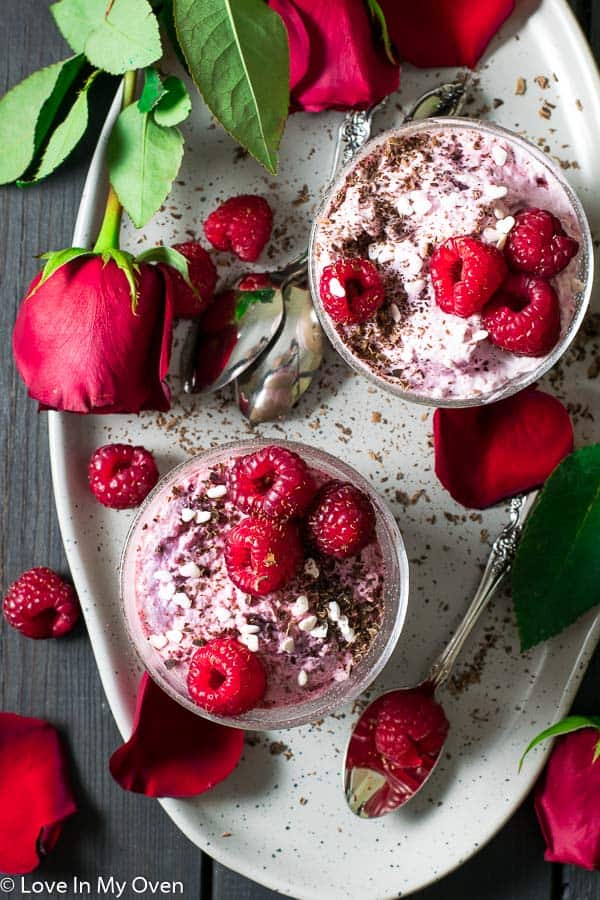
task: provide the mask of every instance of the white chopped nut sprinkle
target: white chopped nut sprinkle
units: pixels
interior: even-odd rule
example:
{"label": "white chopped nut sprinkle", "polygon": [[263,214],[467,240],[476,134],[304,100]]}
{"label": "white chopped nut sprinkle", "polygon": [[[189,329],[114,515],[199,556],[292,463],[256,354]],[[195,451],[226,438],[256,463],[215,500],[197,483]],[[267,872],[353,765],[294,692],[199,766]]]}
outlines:
{"label": "white chopped nut sprinkle", "polygon": [[309,557],[305,562],[304,569],[305,574],[311,577],[315,578],[319,578],[320,571],[318,566],[316,562],[313,558]]}
{"label": "white chopped nut sprinkle", "polygon": [[210,499],[217,499],[221,498],[227,494],[227,488],[225,484],[219,484],[207,489],[206,496]]}
{"label": "white chopped nut sprinkle", "polygon": [[311,632],[314,628],[317,623],[317,617],[314,615],[310,615],[298,622],[298,627],[303,631],[307,632]]}
{"label": "white chopped nut sprinkle", "polygon": [[321,625],[312,629],[310,633],[312,638],[313,637],[318,639],[322,639],[326,638],[328,631],[328,627],[327,622]]}
{"label": "white chopped nut sprinkle", "polygon": [[206,524],[211,519],[212,515],[211,511],[205,510],[198,510],[195,517],[197,524]]}
{"label": "white chopped nut sprinkle", "polygon": [[194,562],[190,562],[183,565],[179,568],[179,573],[184,577],[197,578],[201,576],[201,570]]}
{"label": "white chopped nut sprinkle", "polygon": [[185,593],[181,592],[176,592],[172,598],[172,604],[178,606],[182,608],[191,608],[191,600]]}
{"label": "white chopped nut sprinkle", "polygon": [[473,333],[471,340],[476,343],[484,340],[488,338],[489,334],[488,330],[483,329],[479,329]]}
{"label": "white chopped nut sprinkle", "polygon": [[252,653],[257,652],[259,647],[259,640],[257,635],[253,634],[248,634],[246,635],[242,634],[239,639]]}
{"label": "white chopped nut sprinkle", "polygon": [[398,307],[394,302],[390,306],[390,314],[392,318],[395,323],[399,323],[401,319],[401,315],[400,311]]}
{"label": "white chopped nut sprinkle", "polygon": [[181,511],[181,518],[184,523],[187,523],[193,520],[196,514],[195,510],[191,508],[183,508]]}
{"label": "white chopped nut sprinkle", "polygon": [[500,219],[504,218],[505,214],[505,213],[501,208],[497,207],[495,207],[493,212],[496,219]]}
{"label": "white chopped nut sprinkle", "polygon": [[506,163],[507,159],[507,150],[499,145],[494,145],[492,148],[491,154],[494,161],[498,166],[502,166]]}
{"label": "white chopped nut sprinkle", "polygon": [[243,634],[258,634],[261,628],[257,625],[248,623],[245,623],[240,626],[240,632]]}
{"label": "white chopped nut sprinkle", "polygon": [[506,234],[502,234],[496,243],[496,248],[499,250],[503,250],[506,244],[508,239],[508,235]]}
{"label": "white chopped nut sprinkle", "polygon": [[167,636],[163,635],[154,634],[149,637],[149,642],[154,648],[158,649],[162,649],[167,645],[168,641]]}
{"label": "white chopped nut sprinkle", "polygon": [[288,636],[282,642],[281,646],[281,650],[286,653],[293,653],[295,648],[295,643],[293,638]]}
{"label": "white chopped nut sprinkle", "polygon": [[307,684],[308,678],[307,674],[305,670],[301,670],[298,675],[297,681],[298,681],[299,686],[303,687]]}
{"label": "white chopped nut sprinkle", "polygon": [[347,615],[342,615],[338,618],[337,623],[341,631],[346,630],[349,626],[349,621]]}
{"label": "white chopped nut sprinkle", "polygon": [[292,613],[296,616],[302,615],[308,611],[309,607],[309,601],[307,595],[299,595],[296,600],[292,609]]}
{"label": "white chopped nut sprinkle", "polygon": [[344,297],[346,293],[345,289],[339,280],[340,279],[333,277],[329,282],[329,292],[335,297],[339,298]]}
{"label": "white chopped nut sprinkle", "polygon": [[171,573],[166,570],[157,570],[154,575],[155,580],[162,582],[170,582],[172,578]]}
{"label": "white chopped nut sprinkle", "polygon": [[488,185],[487,195],[489,199],[500,199],[504,197],[508,194],[508,187],[501,185]]}
{"label": "white chopped nut sprinkle", "polygon": [[163,601],[169,601],[174,595],[176,591],[175,583],[171,582],[162,584],[158,591],[158,597]]}
{"label": "white chopped nut sprinkle", "polygon": [[498,234],[495,229],[490,227],[486,227],[483,232],[483,239],[489,243],[495,242],[498,238]]}
{"label": "white chopped nut sprinkle", "polygon": [[179,644],[184,636],[180,630],[170,630],[166,632],[167,639],[172,643]]}
{"label": "white chopped nut sprinkle", "polygon": [[227,621],[232,617],[229,610],[223,607],[216,607],[214,611],[216,617],[219,622],[223,623]]}
{"label": "white chopped nut sprinkle", "polygon": [[511,231],[515,224],[515,218],[509,215],[504,218],[500,220],[496,223],[496,230],[502,235],[506,235]]}
{"label": "white chopped nut sprinkle", "polygon": [[328,615],[329,619],[333,622],[337,622],[339,620],[341,612],[339,604],[337,601],[332,601],[328,603]]}
{"label": "white chopped nut sprinkle", "polygon": [[355,631],[351,628],[342,630],[342,636],[344,640],[348,643],[353,643],[355,640]]}

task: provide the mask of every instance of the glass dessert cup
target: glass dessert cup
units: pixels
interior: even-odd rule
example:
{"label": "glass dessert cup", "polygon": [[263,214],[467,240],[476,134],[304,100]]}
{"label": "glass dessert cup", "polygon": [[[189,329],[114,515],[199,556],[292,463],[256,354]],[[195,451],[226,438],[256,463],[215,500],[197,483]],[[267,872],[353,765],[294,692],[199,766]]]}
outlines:
{"label": "glass dessert cup", "polygon": [[[388,661],[400,637],[407,611],[409,578],[407,558],[402,538],[395,520],[388,508],[366,479],[349,466],[325,452],[302,444],[276,440],[253,440],[223,446],[194,457],[173,469],[160,480],[138,511],[128,533],[122,554],[120,570],[120,591],[123,611],[129,638],[146,671],[161,688],[175,700],[193,713],[222,724],[252,730],[266,730],[294,727],[323,717],[356,698],[374,681]],[[330,687],[301,702],[269,707],[256,707],[236,716],[222,716],[211,714],[193,702],[186,689],[187,666],[167,669],[161,656],[150,644],[138,610],[139,597],[136,588],[136,557],[143,531],[147,528],[174,486],[193,473],[271,445],[282,446],[298,453],[310,468],[317,470],[328,478],[349,481],[368,496],[376,512],[376,534],[383,560],[382,621],[365,655],[355,662],[347,679],[343,681],[332,681]]]}
{"label": "glass dessert cup", "polygon": [[[385,132],[373,139],[340,173],[323,199],[316,213],[311,232],[309,252],[309,283],[314,304],[323,328],[335,350],[350,367],[396,397],[415,403],[438,407],[463,407],[478,406],[504,399],[537,381],[557,363],[574,339],[585,315],[590,298],[593,278],[593,249],[590,229],[582,204],[562,173],[538,147],[513,132],[492,123],[480,122],[458,118],[435,118],[412,122]],[[497,139],[536,166],[551,186],[556,188],[578,231],[579,251],[575,260],[570,263],[573,268],[573,310],[569,323],[561,329],[561,337],[549,354],[536,360],[524,371],[487,390],[474,390],[459,396],[437,396],[427,391],[404,387],[380,374],[369,363],[350,348],[323,307],[319,290],[320,275],[325,264],[320,257],[326,256],[327,242],[322,234],[325,225],[330,224],[329,211],[336,196],[345,188],[347,178],[365,158],[391,139],[397,139],[399,143],[411,137],[433,131],[437,133],[459,132],[480,135],[486,140]],[[456,235],[466,233],[457,228]]]}

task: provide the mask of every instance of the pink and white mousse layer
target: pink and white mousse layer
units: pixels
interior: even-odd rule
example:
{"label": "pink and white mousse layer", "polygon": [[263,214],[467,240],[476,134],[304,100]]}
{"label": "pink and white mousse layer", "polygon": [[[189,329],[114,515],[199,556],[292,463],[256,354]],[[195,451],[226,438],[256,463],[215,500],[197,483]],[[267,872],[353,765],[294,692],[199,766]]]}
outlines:
{"label": "pink and white mousse layer", "polygon": [[[581,242],[581,231],[567,194],[557,178],[532,155],[511,140],[464,126],[450,129],[433,127],[426,131],[384,139],[349,171],[344,181],[331,198],[318,223],[315,238],[317,284],[323,268],[343,256],[362,256],[375,262],[384,282],[387,300],[376,317],[360,325],[332,324],[350,353],[378,376],[406,391],[437,399],[468,400],[500,390],[505,384],[538,368],[543,359],[518,356],[491,344],[477,314],[465,319],[444,313],[436,304],[429,274],[429,258],[437,246],[452,236],[469,235],[502,248],[514,221],[514,213],[524,207],[542,207],[557,216],[568,234]],[[583,287],[576,277],[577,257],[552,281],[561,305],[561,339],[569,327],[576,305],[574,294]]]}
{"label": "pink and white mousse layer", "polygon": [[[206,468],[199,468],[168,489],[157,505],[156,499],[140,529],[141,538],[135,550],[135,590],[138,614],[146,640],[165,669],[164,676],[176,692],[187,696],[186,680],[191,658],[197,648],[212,639],[226,636],[238,639],[259,656],[266,672],[267,689],[260,706],[270,708],[302,702],[326,691],[333,683],[347,680],[355,662],[366,653],[381,623],[383,596],[383,561],[377,539],[348,561],[308,555],[300,572],[282,589],[257,598],[238,589],[228,576],[223,555],[226,531],[244,517],[228,498],[226,480],[231,461]],[[313,469],[312,474],[318,486],[331,479]]]}

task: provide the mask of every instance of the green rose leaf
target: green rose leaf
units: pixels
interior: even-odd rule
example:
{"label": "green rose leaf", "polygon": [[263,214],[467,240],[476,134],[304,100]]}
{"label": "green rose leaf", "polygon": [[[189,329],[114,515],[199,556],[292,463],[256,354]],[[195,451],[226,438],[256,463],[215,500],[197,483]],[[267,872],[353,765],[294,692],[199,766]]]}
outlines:
{"label": "green rose leaf", "polygon": [[523,651],[556,634],[575,621],[584,613],[600,602],[600,554],[598,550],[598,536],[600,532],[600,443],[577,450],[567,457],[550,476],[525,524],[512,569],[512,592]]}
{"label": "green rose leaf", "polygon": [[138,264],[147,263],[165,263],[180,273],[196,297],[200,295],[190,279],[188,259],[178,251],[173,248],[167,247],[163,245],[159,245],[143,252],[137,256],[136,261]]}
{"label": "green rose leaf", "polygon": [[60,106],[85,63],[84,56],[76,56],[39,70],[11,89],[0,101],[0,145],[2,149],[0,156],[0,185],[14,181],[28,169],[48,134]]}
{"label": "green rose leaf", "polygon": [[178,124],[187,118],[191,110],[191,100],[185,85],[178,77],[170,76],[163,83],[164,93],[153,110],[153,116],[156,123],[163,126],[172,126]]}
{"label": "green rose leaf", "polygon": [[110,180],[120,200],[136,227],[141,228],[159,208],[167,196],[179,169],[183,154],[183,138],[178,129],[157,125],[150,114],[141,112],[135,103],[126,108],[119,116],[113,128],[108,147],[108,163]]}
{"label": "green rose leaf", "polygon": [[32,178],[17,181],[20,186],[24,186],[36,183],[50,175],[70,154],[75,148],[85,133],[88,123],[88,91],[98,74],[98,69],[88,77],[66,117],[52,134],[44,151],[39,166]]}
{"label": "green rose leaf", "polygon": [[158,22],[150,4],[145,0],[61,0],[50,7],[59,29],[69,44],[77,53],[85,53],[91,64],[112,74],[121,74],[128,70],[146,67],[161,57],[162,51]]}
{"label": "green rose leaf", "polygon": [[379,0],[367,0],[367,6],[373,20],[376,24],[380,33],[386,55],[390,63],[397,65],[398,61],[395,55],[392,45],[384,13],[378,1]]}
{"label": "green rose leaf", "polygon": [[270,303],[274,295],[275,290],[271,288],[265,288],[252,291],[238,291],[237,294],[235,310],[235,321],[240,321],[250,308],[252,306],[258,303]]}
{"label": "green rose leaf", "polygon": [[277,169],[278,149],[289,107],[289,54],[287,33],[280,17],[261,0],[201,0],[174,0],[174,17],[179,42],[194,81],[211,111],[230,134],[273,174]]}
{"label": "green rose leaf", "polygon": [[[519,772],[521,770],[525,757],[533,748],[546,739],[549,738],[567,734],[572,732],[590,727],[595,728],[600,732],[600,716],[570,716],[544,730],[533,739],[526,748],[519,762]],[[591,762],[594,763],[600,758],[600,736]]]}
{"label": "green rose leaf", "polygon": [[159,74],[154,68],[146,68],[144,75],[144,84],[141,95],[137,104],[140,111],[144,113],[149,112],[154,108],[161,98],[166,92]]}

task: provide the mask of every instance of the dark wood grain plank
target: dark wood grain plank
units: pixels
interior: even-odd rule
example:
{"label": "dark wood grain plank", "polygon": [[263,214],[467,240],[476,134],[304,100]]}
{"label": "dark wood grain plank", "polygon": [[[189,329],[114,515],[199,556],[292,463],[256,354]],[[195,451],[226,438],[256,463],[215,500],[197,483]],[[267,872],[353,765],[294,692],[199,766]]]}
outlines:
{"label": "dark wood grain plank", "polygon": [[[34,642],[19,636],[0,619],[0,709],[46,718],[57,725],[68,743],[80,811],[67,825],[55,851],[36,873],[36,877],[59,877],[69,881],[74,875],[94,882],[100,873],[129,881],[138,874],[154,880],[183,880],[186,898],[200,897],[201,854],[174,826],[155,801],[123,792],[111,779],[107,766],[109,756],[120,740],[99,681],[88,638],[82,625],[70,639]],[[51,492],[46,417],[38,414],[15,373],[11,358],[10,335],[18,300],[38,266],[35,254],[69,244],[87,165],[85,147],[62,172],[42,186],[24,191],[13,188],[0,189],[0,266],[2,362],[0,372],[0,494],[3,498],[0,514],[1,590],[27,567],[44,564],[67,572]],[[0,94],[38,67],[70,54],[52,23],[44,0],[10,0],[3,4],[0,37]],[[111,91],[107,84],[94,94],[92,114],[97,128],[102,123]],[[96,142],[92,134],[87,150]],[[136,896],[130,890],[122,896]]]}

